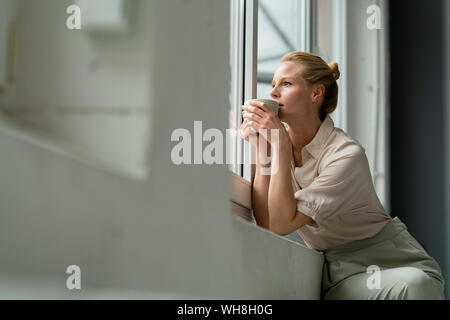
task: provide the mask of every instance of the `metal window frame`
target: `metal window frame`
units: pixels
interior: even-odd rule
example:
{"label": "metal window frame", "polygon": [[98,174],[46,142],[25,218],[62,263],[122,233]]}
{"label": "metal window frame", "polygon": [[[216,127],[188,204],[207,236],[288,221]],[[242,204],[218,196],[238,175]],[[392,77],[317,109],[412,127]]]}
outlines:
{"label": "metal window frame", "polygon": [[[244,102],[256,98],[257,90],[257,78],[258,56],[258,14],[259,0],[242,0],[245,4],[245,30],[244,73]],[[252,148],[248,142],[241,140],[241,158],[243,161],[241,172],[241,176],[248,181],[253,181],[256,171],[256,152],[255,148]]]}
{"label": "metal window frame", "polygon": [[[239,127],[242,120],[241,114],[239,107],[243,102],[244,98],[244,94],[243,90],[244,86],[244,48],[245,26],[245,0],[231,0],[231,17],[233,20],[231,21],[232,27],[230,43],[233,50],[232,54],[233,56],[232,64],[233,80],[231,84],[234,95],[231,97],[232,109],[234,112],[234,123]],[[233,141],[232,146],[232,155],[230,167],[231,171],[237,175],[241,175],[241,169],[240,160],[242,156],[240,138],[236,136],[230,137]]]}
{"label": "metal window frame", "polygon": [[[240,107],[245,101],[256,98],[257,84],[257,80],[258,22],[258,0],[232,0],[232,6],[231,13],[233,18],[232,23],[233,32],[231,40],[231,44],[233,48],[233,62],[234,66],[233,71],[233,81],[232,85],[234,94],[232,98],[233,109],[235,114],[234,122],[240,127],[243,120],[241,113]],[[251,150],[249,143],[237,137],[234,137],[232,162],[230,165],[231,171],[242,177],[246,177],[250,181],[253,177],[249,163],[255,163],[256,155],[255,150]]]}
{"label": "metal window frame", "polygon": [[312,0],[302,0],[300,4],[300,16],[303,17],[302,21],[303,21],[299,40],[300,46],[300,51],[311,52],[312,48],[313,30],[312,22],[313,12],[313,5]]}
{"label": "metal window frame", "polygon": [[[240,107],[245,101],[256,97],[257,83],[257,34],[258,0],[232,0],[232,6],[231,12],[232,16],[232,32],[230,42],[232,48],[233,79],[232,84],[233,96],[231,97],[232,109],[235,115],[234,121],[239,128],[243,121]],[[249,150],[250,144],[238,136],[232,137],[233,141],[232,147],[233,161],[230,166],[231,172],[231,199],[232,216],[240,218],[248,222],[255,224],[251,211],[251,183],[249,182],[253,177],[250,164],[245,162],[245,155]],[[249,156],[257,156],[255,152]]]}

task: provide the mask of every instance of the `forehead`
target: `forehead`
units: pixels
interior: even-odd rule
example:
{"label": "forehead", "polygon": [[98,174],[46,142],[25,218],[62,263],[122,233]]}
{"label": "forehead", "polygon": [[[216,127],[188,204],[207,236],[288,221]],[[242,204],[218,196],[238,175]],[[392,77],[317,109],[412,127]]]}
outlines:
{"label": "forehead", "polygon": [[291,77],[300,77],[302,73],[302,67],[300,63],[291,61],[289,61],[281,63],[275,71],[274,75],[274,79],[280,78]]}

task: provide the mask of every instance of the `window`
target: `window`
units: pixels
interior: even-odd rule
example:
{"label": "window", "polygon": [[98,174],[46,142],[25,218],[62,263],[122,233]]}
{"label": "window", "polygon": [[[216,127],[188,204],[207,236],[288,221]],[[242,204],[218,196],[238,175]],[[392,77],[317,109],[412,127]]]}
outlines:
{"label": "window", "polygon": [[301,1],[295,0],[287,0],[282,2],[282,5],[278,2],[267,0],[260,0],[258,7],[258,86],[257,90],[258,98],[270,98],[271,85],[274,71],[279,64],[281,59],[286,53],[299,50],[302,46],[302,22],[300,18],[301,8]]}
{"label": "window", "polygon": [[[230,97],[231,104],[229,127],[239,129],[242,123],[241,106],[245,101],[256,97],[263,98],[269,96],[273,74],[283,55],[291,51],[300,50],[308,50],[309,42],[310,0],[285,0],[282,4],[267,0],[231,0],[231,55],[232,79]],[[250,164],[257,157],[251,150],[247,142],[242,141],[239,137],[231,137],[230,147],[231,151],[229,168],[232,172],[248,181],[252,181],[252,168]]]}
{"label": "window", "polygon": [[[231,0],[231,14],[230,61],[232,73],[232,78],[230,94],[230,107],[231,105],[229,124],[230,129],[239,129],[242,123],[241,107],[245,101],[256,97],[256,56],[257,58],[256,46],[257,38],[253,35],[257,34],[257,12],[255,9],[257,4],[257,0]],[[248,221],[253,221],[251,213],[251,186],[250,182],[251,178],[250,170],[251,154],[249,144],[241,139],[238,134],[227,137],[230,141],[229,148],[230,155],[228,156],[231,161],[229,168],[232,173],[232,188],[231,192],[232,208],[233,215],[240,217]]]}
{"label": "window", "polygon": [[[230,117],[230,128],[239,129],[242,123],[241,106],[245,101],[256,97],[263,98],[269,96],[273,74],[283,55],[291,51],[300,50],[307,50],[307,44],[309,40],[308,32],[310,29],[308,25],[309,17],[309,0],[285,0],[282,4],[268,0],[232,0],[231,7],[231,55],[232,79],[230,97],[231,104]],[[256,158],[255,150],[251,149],[248,143],[237,137],[231,137],[230,150],[232,163],[228,166],[232,174],[232,191],[233,213],[247,220],[251,220],[251,183],[254,173]]]}
{"label": "window", "polygon": [[[243,102],[243,85],[244,81],[243,77],[244,59],[244,52],[243,48],[244,42],[244,23],[245,1],[235,0],[231,0],[230,11],[231,22],[230,25],[230,59],[231,73],[230,98],[229,129],[239,129],[241,122],[241,115],[239,107]],[[230,141],[229,170],[240,176],[241,174],[241,168],[238,162],[240,154],[239,141],[239,137],[232,135],[229,138]]]}
{"label": "window", "polygon": [[[364,33],[366,9],[363,4],[348,6],[347,1],[325,0],[286,0],[279,2],[268,0],[232,0],[232,67],[233,71],[231,117],[238,129],[242,122],[240,106],[247,100],[253,98],[269,98],[273,74],[281,59],[287,53],[295,50],[310,52],[320,56],[328,63],[338,61],[341,74],[339,81],[339,98],[337,110],[332,114],[335,125],[347,132],[365,147],[380,200],[386,206],[386,192],[387,180],[384,160],[386,156],[386,126],[384,116],[386,107],[385,92],[382,80],[386,74],[383,59],[385,53],[384,42],[377,37],[383,37],[383,33]],[[251,151],[247,143],[236,137],[233,147],[234,164],[229,167],[234,174],[233,181],[240,182],[240,189],[233,187],[233,192],[240,195],[240,199],[247,199],[241,205],[251,211],[251,184],[255,167],[249,163],[256,158],[255,150]],[[352,85],[352,92],[359,92],[349,97],[347,86]],[[348,58],[355,62],[350,67],[347,62]],[[362,29],[355,28],[362,24]],[[377,51],[377,58],[372,54]],[[351,33],[353,29],[360,31]],[[352,48],[351,52],[346,48]],[[368,112],[364,108],[372,110]]]}

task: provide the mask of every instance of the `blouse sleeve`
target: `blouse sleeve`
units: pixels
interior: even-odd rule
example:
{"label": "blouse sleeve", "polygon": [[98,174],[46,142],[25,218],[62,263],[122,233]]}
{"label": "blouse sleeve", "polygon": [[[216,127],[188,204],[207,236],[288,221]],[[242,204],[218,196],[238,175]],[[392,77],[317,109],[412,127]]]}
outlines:
{"label": "blouse sleeve", "polygon": [[324,156],[319,169],[319,174],[309,186],[296,192],[294,195],[297,201],[297,210],[302,213],[312,218],[316,224],[320,226],[321,222],[332,216],[338,215],[344,212],[350,213],[353,208],[360,208],[365,205],[360,200],[367,198],[360,196],[372,183],[367,159],[363,148],[353,142],[346,142]]}

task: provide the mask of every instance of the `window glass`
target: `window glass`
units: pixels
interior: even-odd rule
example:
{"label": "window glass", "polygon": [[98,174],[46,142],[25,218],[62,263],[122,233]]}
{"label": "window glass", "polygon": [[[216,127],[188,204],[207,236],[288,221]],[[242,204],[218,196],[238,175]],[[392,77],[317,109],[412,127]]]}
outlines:
{"label": "window glass", "polygon": [[296,0],[285,0],[281,1],[265,0],[259,0],[258,21],[258,81],[257,92],[258,98],[270,98],[271,85],[274,71],[279,64],[281,59],[286,53],[299,50],[300,46],[301,32],[301,11],[300,9],[302,1]]}

